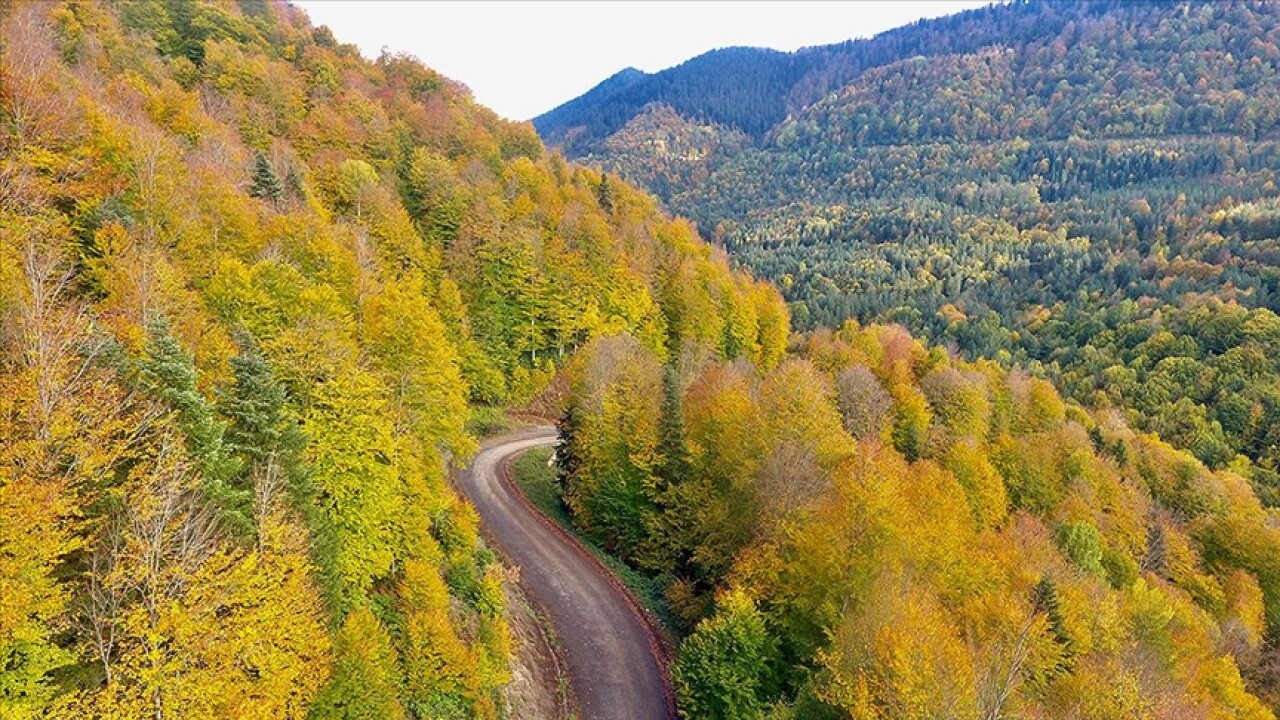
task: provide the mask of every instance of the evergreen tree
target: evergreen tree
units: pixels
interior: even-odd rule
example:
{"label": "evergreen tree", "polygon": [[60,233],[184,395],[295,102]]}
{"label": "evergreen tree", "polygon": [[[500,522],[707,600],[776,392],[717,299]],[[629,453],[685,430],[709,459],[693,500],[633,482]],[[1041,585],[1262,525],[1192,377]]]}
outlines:
{"label": "evergreen tree", "polygon": [[229,421],[224,442],[243,462],[243,471],[236,485],[242,488],[253,487],[255,477],[260,479],[267,475],[279,477],[294,496],[295,504],[301,506],[304,477],[300,457],[307,440],[289,412],[287,391],[283,383],[276,377],[266,359],[250,338],[241,340],[242,352],[231,359],[232,381],[218,389],[218,411]]}
{"label": "evergreen tree", "polygon": [[273,170],[269,161],[263,153],[255,153],[255,163],[252,180],[252,184],[249,193],[252,197],[269,200],[273,202],[279,201],[283,195],[283,188],[280,181]]}
{"label": "evergreen tree", "polygon": [[558,479],[565,490],[571,487],[575,481],[579,469],[582,463],[581,450],[579,446],[578,436],[580,427],[580,411],[575,400],[571,399],[568,404],[564,413],[556,424],[560,438],[560,442],[555,451],[555,459]]}
{"label": "evergreen tree", "polygon": [[285,183],[288,192],[293,199],[300,201],[305,199],[305,190],[303,184],[303,180],[298,168],[293,165],[289,165],[285,177]]}
{"label": "evergreen tree", "polygon": [[667,488],[679,484],[690,476],[690,464],[685,432],[679,373],[674,364],[668,364],[664,371],[663,385],[664,393],[659,430],[659,442],[658,449],[662,458],[655,473]]}
{"label": "evergreen tree", "polygon": [[601,181],[597,189],[597,199],[600,207],[608,213],[612,213],[613,207],[613,192],[609,182],[608,173],[603,173],[601,179]]}
{"label": "evergreen tree", "polygon": [[221,511],[223,520],[240,534],[250,528],[250,494],[242,488],[235,487],[233,480],[242,468],[224,438],[226,427],[215,415],[212,407],[197,388],[198,374],[193,359],[172,335],[167,320],[158,317],[149,324],[149,340],[144,356],[138,363],[138,377],[141,385],[153,396],[175,412],[176,424],[185,437],[187,450],[200,472],[203,492],[208,500]]}
{"label": "evergreen tree", "polygon": [[1070,670],[1070,660],[1073,653],[1073,641],[1065,625],[1055,584],[1051,578],[1046,575],[1042,577],[1033,590],[1033,601],[1036,611],[1045,613],[1049,622],[1050,628],[1055,641],[1061,649],[1062,657],[1054,671],[1059,672]]}

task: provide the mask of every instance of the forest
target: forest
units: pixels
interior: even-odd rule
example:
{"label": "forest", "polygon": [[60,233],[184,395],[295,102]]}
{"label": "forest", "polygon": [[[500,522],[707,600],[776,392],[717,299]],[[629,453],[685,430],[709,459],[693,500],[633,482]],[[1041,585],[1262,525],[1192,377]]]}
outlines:
{"label": "forest", "polygon": [[986,360],[968,362],[914,339],[901,327],[849,323],[837,331],[823,330],[795,339],[785,360],[775,366],[753,366],[691,349],[666,363],[628,336],[596,339],[570,364],[558,464],[561,496],[579,530],[656,580],[685,637],[673,673],[682,711],[687,718],[1270,718],[1276,701],[1276,634],[1280,627],[1280,530],[1239,472],[1214,470],[1152,435],[1133,431],[1116,410],[1090,412],[1060,396],[1049,382]]}
{"label": "forest", "polygon": [[[734,161],[682,169],[727,208],[805,179],[864,199],[753,210],[742,220],[677,219],[683,179],[655,198],[624,179],[546,149],[531,124],[502,121],[461,86],[401,54],[368,59],[284,1],[212,0],[0,2],[0,717],[11,718],[505,718],[515,640],[504,590],[517,579],[482,538],[478,515],[449,480],[476,452],[484,425],[501,411],[540,408],[558,418],[555,492],[576,530],[652,582],[674,622],[673,686],[684,718],[1274,718],[1280,699],[1280,531],[1274,519],[1279,321],[1271,307],[1276,230],[1269,132],[1175,140],[1158,134],[1124,145],[1093,137],[995,138],[979,122],[970,141],[865,145],[861,169],[826,184],[817,137],[838,127],[785,119],[788,135],[652,106],[637,134],[660,133],[686,157],[712,142]],[[1073,11],[1082,38],[1153,17],[1217,28],[1213,13],[1092,4]],[[1017,4],[949,18],[953,30],[1011,15],[1030,34],[1057,21],[1051,6]],[[1264,31],[1202,35],[1205,63],[1224,42],[1247,63],[1270,52]],[[1265,123],[1272,84],[1262,79],[1245,100]],[[884,53],[907,53],[926,24],[895,32]],[[833,112],[869,112],[860,101],[822,91]],[[1272,6],[1234,5],[1237,14],[1264,28]],[[846,232],[877,236],[876,243],[844,244]],[[624,134],[608,141],[643,160]],[[773,156],[796,164],[771,176]]]}
{"label": "forest", "polygon": [[[1280,502],[1280,373],[1271,329],[1280,310],[1280,221],[1276,201],[1280,41],[1276,4],[1255,2],[1059,3],[1033,1],[1002,4],[908,26],[865,40],[797,52],[796,57],[825,53],[830,58],[786,90],[787,116],[761,135],[743,126],[732,112],[710,112],[656,92],[608,133],[559,127],[556,112],[537,120],[568,154],[639,183],[659,195],[670,209],[694,219],[740,266],[779,284],[798,328],[837,327],[845,320],[897,323],[970,359],[991,358],[1053,380],[1069,397],[1094,409],[1121,408],[1136,428],[1157,433],[1216,469],[1247,459],[1250,479],[1268,506]],[[673,87],[694,65],[670,69]]]}
{"label": "forest", "polygon": [[504,606],[505,571],[478,537],[477,516],[446,480],[476,450],[472,408],[518,405],[539,391],[574,351],[595,338],[625,333],[656,357],[695,340],[723,360],[775,364],[785,351],[789,317],[777,291],[738,272],[644,193],[545,151],[530,125],[501,121],[460,86],[407,57],[386,55],[370,62],[286,3],[142,0],[116,3],[0,3],[0,562],[0,716],[7,718],[493,718],[502,716],[512,642]]}

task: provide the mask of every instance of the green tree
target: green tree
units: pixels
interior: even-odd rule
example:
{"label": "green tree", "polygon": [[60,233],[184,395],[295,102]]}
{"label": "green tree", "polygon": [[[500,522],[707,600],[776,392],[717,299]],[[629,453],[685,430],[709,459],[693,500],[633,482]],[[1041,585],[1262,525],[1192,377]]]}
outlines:
{"label": "green tree", "polygon": [[677,485],[687,480],[691,471],[688,447],[686,443],[681,382],[678,369],[670,363],[664,368],[663,383],[663,398],[659,429],[658,450],[661,457],[654,474],[667,486]]}
{"label": "green tree", "polygon": [[337,634],[334,645],[336,659],[333,676],[320,692],[310,714],[311,720],[364,720],[370,718],[399,720],[408,716],[398,697],[402,680],[391,638],[384,626],[369,609],[359,609],[348,615]]}
{"label": "green tree", "polygon": [[740,591],[731,591],[719,600],[716,615],[700,623],[692,635],[681,646],[679,658],[672,672],[679,704],[683,717],[710,720],[750,720],[762,717],[772,681],[775,645],[768,633],[762,616],[751,599]]}
{"label": "green tree", "polygon": [[253,491],[256,526],[259,532],[277,494],[286,490],[297,508],[307,510],[312,499],[302,458],[307,440],[291,410],[286,387],[274,374],[267,359],[249,337],[241,339],[241,352],[230,360],[232,379],[217,390],[218,412],[228,420],[225,442],[243,463],[243,469],[237,482],[237,488]]}
{"label": "green tree", "polygon": [[283,186],[271,166],[270,162],[264,154],[260,152],[255,154],[255,159],[251,185],[249,193],[252,197],[268,200],[274,203],[279,201],[283,196]]}
{"label": "green tree", "polygon": [[215,415],[214,408],[197,388],[198,374],[192,356],[185,351],[171,332],[167,320],[158,317],[149,324],[149,341],[143,356],[137,363],[140,384],[152,395],[175,413],[177,426],[182,431],[188,452],[195,461],[201,475],[202,489],[209,501],[221,511],[222,518],[239,534],[251,535],[252,495],[246,488],[234,482],[242,466],[225,439],[226,425]]}

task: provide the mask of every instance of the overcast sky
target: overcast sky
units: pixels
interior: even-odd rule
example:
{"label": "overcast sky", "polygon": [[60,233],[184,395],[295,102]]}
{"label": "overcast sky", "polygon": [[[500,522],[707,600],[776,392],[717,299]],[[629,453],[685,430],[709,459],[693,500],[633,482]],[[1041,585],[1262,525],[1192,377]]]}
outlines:
{"label": "overcast sky", "polygon": [[299,0],[315,24],[328,25],[340,41],[356,44],[367,57],[376,57],[384,47],[394,52],[407,51],[449,77],[467,84],[480,102],[510,119],[526,120],[577,96],[628,65],[653,73],[712,49],[740,45],[788,50],[868,36],[926,17],[935,17],[989,4],[989,0],[903,2],[394,2]]}

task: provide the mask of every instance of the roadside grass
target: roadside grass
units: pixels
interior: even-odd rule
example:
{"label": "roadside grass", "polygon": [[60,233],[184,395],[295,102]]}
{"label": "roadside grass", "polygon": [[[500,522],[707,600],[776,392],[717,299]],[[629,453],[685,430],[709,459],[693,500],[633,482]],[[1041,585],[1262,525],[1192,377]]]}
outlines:
{"label": "roadside grass", "polygon": [[552,452],[552,448],[542,447],[530,450],[515,460],[511,466],[512,480],[534,506],[574,536],[631,590],[647,610],[657,617],[671,637],[679,637],[674,616],[666,605],[661,584],[656,580],[641,573],[579,533],[573,524],[569,510],[563,500],[562,489],[554,468],[549,464]]}
{"label": "roadside grass", "polygon": [[467,432],[481,440],[501,435],[513,429],[515,425],[506,415],[503,409],[495,407],[482,405],[472,405],[465,426]]}

